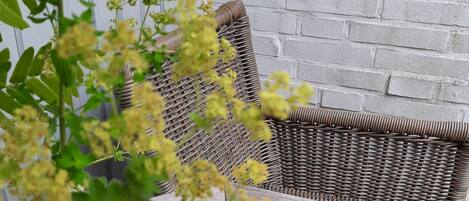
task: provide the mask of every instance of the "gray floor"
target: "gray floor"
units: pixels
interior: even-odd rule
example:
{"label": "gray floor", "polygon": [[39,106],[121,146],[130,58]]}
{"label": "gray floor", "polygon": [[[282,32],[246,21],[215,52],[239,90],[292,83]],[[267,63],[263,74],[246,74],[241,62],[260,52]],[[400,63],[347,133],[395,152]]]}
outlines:
{"label": "gray floor", "polygon": [[[248,188],[248,192],[250,196],[258,198],[268,198],[272,201],[313,201],[311,200],[297,197],[278,193],[270,191],[258,189],[256,188]],[[179,201],[181,200],[173,195],[175,194],[170,194],[158,197],[152,199],[152,201]],[[225,201],[224,197],[224,193],[218,190],[214,190],[214,197],[211,199],[205,201]]]}

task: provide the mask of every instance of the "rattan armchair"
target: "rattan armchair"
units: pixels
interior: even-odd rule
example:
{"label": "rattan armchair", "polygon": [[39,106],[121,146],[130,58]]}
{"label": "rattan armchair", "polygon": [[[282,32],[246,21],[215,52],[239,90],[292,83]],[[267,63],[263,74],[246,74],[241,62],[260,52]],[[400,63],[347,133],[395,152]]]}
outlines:
{"label": "rattan armchair", "polygon": [[[248,131],[237,123],[218,124],[211,135],[200,132],[188,141],[178,152],[184,163],[200,158],[215,162],[222,173],[228,175],[233,167],[248,158],[254,158],[269,164],[270,179],[260,187],[269,190],[317,200],[464,200],[469,184],[469,124],[454,122],[436,122],[326,109],[301,108],[290,113],[288,120],[282,121],[267,116],[266,120],[270,125],[275,138],[269,143],[259,143],[248,141]],[[229,64],[220,64],[215,67],[221,73],[228,67],[233,68],[239,76],[235,84],[238,91],[237,96],[245,101],[257,103],[260,84],[251,40],[250,25],[242,1],[238,0],[224,4],[215,13],[219,25],[218,33],[232,42],[238,51],[237,57]],[[165,117],[167,122],[166,133],[170,138],[177,140],[195,125],[188,119],[187,114],[197,108],[195,83],[201,81],[198,76],[188,77],[176,82],[171,79],[171,64],[168,60],[162,73],[150,75],[145,79],[153,82],[155,90],[162,94],[167,102]],[[164,45],[170,50],[176,50],[182,35],[177,31],[157,39],[158,45]],[[132,82],[128,81],[124,89],[118,93],[122,108],[129,108]],[[203,97],[213,91],[218,90],[216,86],[202,83],[200,91]],[[171,183],[161,184],[164,191],[172,191]],[[128,68],[125,75],[130,76],[132,71]]]}

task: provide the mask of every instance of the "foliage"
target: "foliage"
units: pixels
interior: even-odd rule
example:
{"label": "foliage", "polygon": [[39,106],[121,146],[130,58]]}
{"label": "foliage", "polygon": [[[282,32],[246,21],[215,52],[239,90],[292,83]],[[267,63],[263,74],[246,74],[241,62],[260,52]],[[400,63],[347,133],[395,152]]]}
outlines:
{"label": "foliage", "polygon": [[[149,73],[160,73],[164,62],[171,59],[175,63],[172,68],[174,81],[189,76],[202,75],[204,81],[218,86],[221,90],[208,95],[204,108],[199,108],[187,114],[197,128],[210,133],[216,122],[229,120],[229,113],[233,114],[234,121],[240,122],[251,131],[251,139],[257,141],[269,141],[273,135],[263,119],[263,113],[269,113],[279,118],[286,118],[289,110],[294,109],[300,104],[306,104],[313,91],[305,84],[293,89],[287,74],[275,72],[270,78],[273,82],[265,83],[266,89],[260,93],[262,108],[242,101],[236,94],[235,82],[238,74],[230,68],[221,73],[214,70],[216,63],[222,62],[228,65],[238,52],[227,38],[218,39],[212,1],[206,1],[197,7],[195,0],[178,0],[176,8],[158,13],[149,13],[150,7],[159,5],[161,0],[142,0],[146,10],[143,22],[139,25],[132,19],[111,19],[114,25],[107,30],[96,30],[92,24],[94,4],[84,0],[79,0],[87,9],[78,15],[64,16],[62,0],[22,0],[30,12],[28,18],[34,23],[50,23],[55,36],[37,51],[32,47],[26,49],[14,66],[10,60],[10,49],[0,50],[0,149],[0,185],[23,200],[78,201],[117,200],[146,201],[158,191],[155,181],[177,180],[176,194],[183,200],[205,199],[211,197],[213,187],[226,191],[230,200],[250,200],[245,191],[232,186],[226,176],[219,173],[215,164],[202,159],[186,164],[181,162],[177,155],[178,147],[195,132],[190,130],[178,143],[168,138],[164,134],[165,122],[164,116],[165,100],[144,77]],[[233,170],[235,181],[242,185],[259,185],[268,178],[267,166],[250,159]],[[87,175],[86,168],[106,160],[127,161],[124,180],[108,180]],[[112,92],[123,85],[125,80],[122,74],[124,66],[131,66],[136,74],[131,79],[136,82],[131,99],[133,106],[121,112],[117,112],[117,104]],[[28,24],[24,21],[17,0],[5,0],[0,2],[0,22],[18,28],[27,28]],[[155,37],[166,34],[165,27],[171,24],[178,26],[183,35],[181,44],[176,52],[168,52],[165,47],[156,46]],[[107,120],[99,120],[85,114],[105,103],[112,105],[112,114]],[[107,0],[107,7],[117,15],[124,5],[136,6],[137,0]],[[79,97],[78,88],[85,88],[88,99],[86,103],[76,108],[73,100]],[[278,95],[281,90],[292,92],[288,98]],[[153,21],[153,27],[144,27],[147,17]]]}

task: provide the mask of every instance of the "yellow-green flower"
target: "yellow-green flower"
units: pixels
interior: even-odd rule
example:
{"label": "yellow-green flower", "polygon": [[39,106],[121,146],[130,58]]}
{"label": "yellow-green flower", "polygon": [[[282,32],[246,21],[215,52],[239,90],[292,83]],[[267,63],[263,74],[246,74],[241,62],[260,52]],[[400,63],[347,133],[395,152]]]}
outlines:
{"label": "yellow-green flower", "polygon": [[207,161],[203,160],[197,160],[188,165],[184,166],[176,175],[178,182],[176,190],[176,195],[181,197],[182,201],[190,200],[193,201],[197,199],[205,200],[213,196],[212,192],[213,188],[217,188],[223,190],[225,185],[227,184],[227,180],[225,176],[221,175],[218,171],[215,165]]}
{"label": "yellow-green flower", "polygon": [[57,41],[57,45],[58,53],[60,57],[67,58],[75,56],[81,56],[85,61],[89,61],[95,58],[95,51],[97,40],[93,26],[86,22],[80,21],[75,25],[69,28]]}
{"label": "yellow-green flower", "polygon": [[107,0],[106,3],[107,8],[110,10],[117,10],[122,9],[122,0]]}
{"label": "yellow-green flower", "polygon": [[228,114],[228,111],[226,107],[226,100],[221,94],[217,93],[213,93],[207,97],[206,115],[208,119],[210,119],[221,118],[226,119]]}
{"label": "yellow-green flower", "polygon": [[237,53],[236,49],[232,46],[231,42],[225,38],[222,38],[220,42],[221,50],[221,56],[222,60],[224,63],[228,63],[229,62],[235,58]]}
{"label": "yellow-green flower", "polygon": [[233,176],[235,177],[236,181],[240,183],[242,185],[247,185],[251,182],[255,185],[257,185],[263,183],[268,177],[268,166],[265,164],[260,163],[255,160],[249,159],[246,162],[236,167],[233,171]]}

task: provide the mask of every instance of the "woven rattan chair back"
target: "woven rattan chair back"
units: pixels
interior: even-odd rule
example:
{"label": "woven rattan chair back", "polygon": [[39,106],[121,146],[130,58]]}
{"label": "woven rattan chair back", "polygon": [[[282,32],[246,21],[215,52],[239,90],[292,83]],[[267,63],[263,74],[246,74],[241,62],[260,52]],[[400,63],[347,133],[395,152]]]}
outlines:
{"label": "woven rattan chair back", "polygon": [[[196,127],[187,115],[202,108],[208,95],[220,89],[215,85],[205,83],[200,76],[185,77],[176,83],[172,78],[171,62],[169,60],[163,67],[162,73],[148,75],[145,79],[152,82],[155,90],[159,92],[166,100],[166,109],[164,116],[166,123],[165,134],[170,138],[178,142]],[[179,155],[183,162],[188,162],[198,159],[206,159],[216,163],[223,174],[228,175],[234,166],[240,164],[248,158],[260,159],[260,144],[249,140],[247,131],[241,124],[225,121],[215,125],[213,133],[208,134],[201,131],[194,135],[179,149]],[[237,51],[237,56],[233,61],[227,64],[219,63],[215,68],[221,75],[228,67],[233,69],[239,75],[234,84],[237,90],[237,97],[244,101],[252,103],[258,103],[257,93],[260,87],[253,50],[251,44],[249,23],[243,6],[235,2],[231,2],[216,11],[219,26],[218,31],[219,36],[231,41]],[[169,50],[175,50],[181,39],[180,32],[176,31],[157,39],[158,45],[164,45]],[[130,107],[133,82],[129,78],[123,90],[116,93],[122,109]],[[164,192],[172,191],[172,183],[160,184]],[[131,68],[126,68],[127,79],[132,76]]]}
{"label": "woven rattan chair back", "polygon": [[[435,122],[333,110],[305,108],[290,113],[289,121],[282,121],[267,117],[275,138],[265,145],[248,140],[248,132],[242,125],[231,122],[219,122],[211,135],[198,131],[178,152],[184,163],[199,159],[207,159],[217,164],[221,172],[229,176],[233,167],[250,157],[269,164],[270,179],[260,187],[270,190],[318,200],[464,200],[469,183],[469,165],[468,124],[453,122]],[[222,5],[216,12],[219,37],[225,37],[233,43],[238,53],[235,59],[229,64],[218,63],[216,69],[220,74],[230,67],[239,74],[235,84],[239,97],[248,102],[258,103],[259,80],[252,46],[249,22],[242,2],[238,0]],[[189,119],[187,114],[202,107],[206,96],[214,91],[219,90],[216,86],[205,83],[197,76],[187,77],[175,83],[171,78],[171,62],[167,61],[163,68],[163,72],[149,75],[146,79],[153,83],[156,90],[166,98],[167,106],[164,116],[167,122],[166,136],[178,141],[195,127]],[[164,45],[170,50],[176,49],[182,37],[180,32],[176,31],[157,39],[157,44]],[[116,92],[123,109],[131,106],[132,82],[128,81],[123,90]],[[173,189],[170,182],[161,186],[167,193]],[[129,67],[126,71],[127,78],[131,76],[132,72]],[[197,89],[200,93],[200,102],[196,99]]]}

